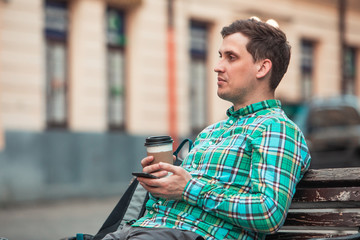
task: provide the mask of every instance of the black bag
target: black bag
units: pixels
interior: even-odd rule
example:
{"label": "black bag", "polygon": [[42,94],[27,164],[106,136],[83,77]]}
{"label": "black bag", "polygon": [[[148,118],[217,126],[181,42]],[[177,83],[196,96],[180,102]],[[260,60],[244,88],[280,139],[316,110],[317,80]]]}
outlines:
{"label": "black bag", "polygon": [[[73,237],[61,239],[62,240],[100,240],[106,236],[109,233],[117,231],[118,229],[122,229],[125,224],[130,224],[138,219],[143,216],[146,210],[145,207],[147,201],[149,197],[147,191],[141,186],[136,178],[133,178],[130,185],[122,196],[119,201],[110,214],[96,235],[94,236],[87,234],[78,234]],[[185,144],[188,143],[189,145],[188,151],[190,151],[192,147],[193,143],[190,139],[184,139],[173,154],[176,158],[174,165],[179,166],[183,161],[177,156]]]}

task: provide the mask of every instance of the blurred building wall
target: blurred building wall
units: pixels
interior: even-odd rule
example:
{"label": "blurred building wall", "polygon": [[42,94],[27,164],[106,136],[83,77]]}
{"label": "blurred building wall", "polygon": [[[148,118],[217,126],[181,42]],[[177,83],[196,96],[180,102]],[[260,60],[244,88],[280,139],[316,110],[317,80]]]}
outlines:
{"label": "blurred building wall", "polygon": [[105,48],[106,44],[104,30],[105,21],[104,23],[106,2],[100,1],[77,0],[72,2],[69,7],[70,13],[69,35],[68,39],[69,55],[69,89],[71,89],[69,93],[69,109],[69,128],[76,131],[99,131],[101,132],[106,130],[104,109],[106,109],[105,97],[106,71],[105,65],[106,63]]}
{"label": "blurred building wall", "polygon": [[42,111],[44,103],[43,94],[44,78],[43,73],[44,69],[42,28],[43,24],[42,19],[42,5],[40,0],[28,1],[2,1],[2,11],[1,20],[2,24],[1,31],[1,40],[0,44],[1,50],[1,83],[2,87],[1,100],[1,111],[3,126],[6,129],[26,130],[25,129],[38,131],[43,129],[43,115]]}
{"label": "blurred building wall", "polygon": [[[0,202],[21,201],[89,195],[103,195],[117,193],[130,177],[130,171],[139,167],[139,161],[143,155],[143,140],[147,135],[168,134],[169,128],[167,49],[167,0],[85,0],[57,1],[67,4],[68,18],[68,32],[64,45],[66,49],[66,123],[62,126],[53,127],[47,123],[48,90],[46,73],[47,69],[45,25],[45,0],[0,0],[0,122],[6,146],[0,153]],[[293,102],[305,100],[302,67],[302,39],[313,44],[311,79],[307,94],[314,97],[340,94],[341,79],[339,58],[338,13],[336,1],[326,0],[313,1],[305,0],[224,0],[220,1],[198,0],[174,0],[175,55],[177,131],[181,139],[195,134],[190,120],[192,101],[190,73],[191,64],[190,21],[206,24],[207,41],[205,67],[206,85],[205,106],[206,110],[204,126],[224,118],[228,103],[219,99],[216,94],[216,77],[213,68],[218,59],[218,49],[222,40],[219,33],[222,27],[236,19],[257,16],[263,20],[274,19],[286,33],[292,48],[292,58],[287,74],[277,90],[277,97],[285,101]],[[123,53],[124,69],[124,124],[116,129],[109,128],[108,117],[108,49],[114,49]],[[346,39],[349,45],[357,49],[357,71],[354,94],[360,95],[359,77],[360,19],[360,6],[358,2],[349,0],[346,17]],[[124,13],[125,33],[124,46],[108,46],[106,15],[109,6]],[[127,165],[126,172],[120,178],[115,170]]]}
{"label": "blurred building wall", "polygon": [[[1,116],[1,110],[0,111],[0,149],[2,150],[4,147],[4,137],[3,126]],[[3,6],[2,7],[3,2],[0,2],[0,16],[2,16],[2,12]],[[2,20],[0,17],[0,30],[2,27]],[[0,57],[2,54],[2,49],[0,44]],[[1,78],[1,69],[2,67],[0,63],[0,65],[0,80]],[[0,97],[1,95],[1,82],[0,84]],[[0,32],[0,40],[2,36],[1,34],[1,30]],[[1,109],[1,106],[0,108]]]}

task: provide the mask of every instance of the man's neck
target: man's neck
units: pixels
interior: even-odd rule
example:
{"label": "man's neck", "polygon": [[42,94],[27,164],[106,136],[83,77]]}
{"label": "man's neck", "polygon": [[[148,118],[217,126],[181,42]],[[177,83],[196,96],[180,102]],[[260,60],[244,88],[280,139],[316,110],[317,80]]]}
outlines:
{"label": "man's neck", "polygon": [[255,96],[251,96],[253,97],[249,99],[240,103],[233,103],[234,109],[236,111],[242,108],[255,103],[275,98],[275,96],[274,92],[267,92],[269,93],[264,93],[258,94]]}

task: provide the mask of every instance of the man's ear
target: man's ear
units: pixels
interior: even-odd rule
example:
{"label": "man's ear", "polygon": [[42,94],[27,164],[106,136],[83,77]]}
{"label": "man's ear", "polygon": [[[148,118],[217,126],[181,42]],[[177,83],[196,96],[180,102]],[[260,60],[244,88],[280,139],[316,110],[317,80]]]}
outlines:
{"label": "man's ear", "polygon": [[256,77],[259,79],[263,78],[268,74],[271,72],[272,64],[271,60],[267,59],[265,59],[258,62],[257,71]]}

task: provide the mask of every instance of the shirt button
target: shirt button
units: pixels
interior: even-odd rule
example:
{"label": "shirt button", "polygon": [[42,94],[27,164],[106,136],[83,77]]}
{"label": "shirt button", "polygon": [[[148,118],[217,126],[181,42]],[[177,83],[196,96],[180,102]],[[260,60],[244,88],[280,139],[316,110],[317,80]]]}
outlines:
{"label": "shirt button", "polygon": [[160,204],[158,205],[162,205],[163,202],[161,201],[157,202]]}
{"label": "shirt button", "polygon": [[230,120],[229,123],[232,124],[233,124],[233,120]]}
{"label": "shirt button", "polygon": [[155,213],[151,210],[151,211],[148,212],[151,214]]}

